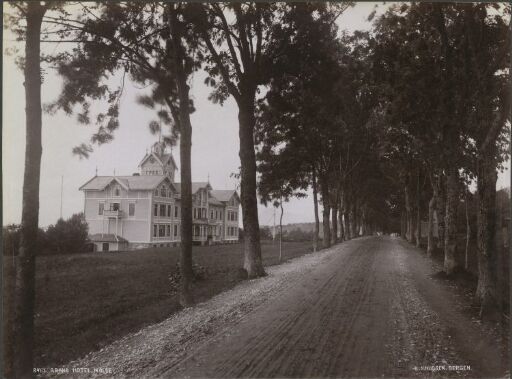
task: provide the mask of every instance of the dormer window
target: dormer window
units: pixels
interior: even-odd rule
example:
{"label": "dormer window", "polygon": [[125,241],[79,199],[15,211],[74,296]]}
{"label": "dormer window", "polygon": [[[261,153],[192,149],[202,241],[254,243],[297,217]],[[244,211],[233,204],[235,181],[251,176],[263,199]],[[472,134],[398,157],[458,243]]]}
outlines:
{"label": "dormer window", "polygon": [[167,192],[165,187],[162,187],[160,190],[160,195],[161,197],[165,197],[167,196],[166,193]]}

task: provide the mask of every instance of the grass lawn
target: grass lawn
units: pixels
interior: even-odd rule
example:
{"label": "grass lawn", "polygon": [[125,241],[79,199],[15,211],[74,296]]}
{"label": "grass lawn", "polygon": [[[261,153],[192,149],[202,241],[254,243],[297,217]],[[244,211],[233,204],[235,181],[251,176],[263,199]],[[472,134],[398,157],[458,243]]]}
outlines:
{"label": "grass lawn", "polygon": [[[164,320],[180,308],[177,295],[170,292],[169,275],[175,272],[179,256],[179,248],[157,248],[123,253],[97,253],[45,256],[37,257],[36,272],[35,362],[35,367],[52,367],[80,357],[92,350],[96,350],[128,333],[136,331],[145,326]],[[194,247],[194,262],[206,268],[206,279],[196,283],[194,287],[195,302],[202,302],[223,291],[232,287],[239,281],[238,270],[242,265],[242,244]],[[14,277],[12,258],[4,256],[4,321],[8,317],[9,299]],[[303,255],[311,251],[311,243],[290,243],[283,243],[283,260]],[[262,243],[264,266],[278,264],[278,244]],[[4,339],[10,336],[7,330]],[[5,341],[4,346],[13,346]]]}

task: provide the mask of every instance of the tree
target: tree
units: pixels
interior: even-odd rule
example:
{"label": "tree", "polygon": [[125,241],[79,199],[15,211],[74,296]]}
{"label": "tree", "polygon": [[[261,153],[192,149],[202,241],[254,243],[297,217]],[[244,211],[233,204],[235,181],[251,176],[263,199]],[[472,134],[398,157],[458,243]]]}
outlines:
{"label": "tree", "polygon": [[59,219],[55,225],[50,225],[46,231],[47,247],[50,250],[60,253],[68,253],[83,252],[86,244],[88,233],[88,225],[85,220],[83,213],[73,214],[68,220]]}
{"label": "tree", "polygon": [[[415,170],[422,168],[431,179],[433,196],[430,202],[429,225],[433,222],[434,206],[444,213],[444,233],[445,270],[449,275],[456,268],[455,252],[457,247],[456,232],[456,212],[459,196],[460,179],[458,170],[464,165],[466,146],[461,142],[465,132],[466,117],[464,96],[456,96],[458,89],[463,89],[464,78],[461,73],[460,35],[455,34],[459,29],[453,25],[460,23],[460,17],[451,5],[443,6],[439,4],[415,4],[409,5],[394,6],[377,22],[376,51],[377,77],[383,78],[382,87],[388,95],[391,124],[399,137],[394,142],[401,156],[402,176],[405,187],[408,239],[412,242],[414,229],[418,229],[418,222],[415,227],[412,222],[413,206],[413,179]],[[432,232],[430,232],[428,252],[432,252]],[[407,164],[412,160],[416,161],[413,167]]]}
{"label": "tree", "polygon": [[[192,16],[198,34],[205,46],[206,60],[206,70],[210,76],[206,82],[215,88],[210,99],[221,103],[231,95],[236,102],[239,110],[238,118],[239,124],[241,175],[241,199],[244,235],[244,267],[250,278],[266,275],[262,265],[256,192],[256,161],[254,145],[255,111],[256,94],[259,86],[265,83],[263,67],[267,58],[265,52],[266,39],[263,32],[269,33],[274,17],[275,5],[268,3],[212,3],[210,4],[196,4]],[[235,19],[232,24],[227,21],[232,15]]]}
{"label": "tree", "polygon": [[283,203],[288,201],[292,197],[305,197],[306,195],[301,191],[306,189],[307,185],[302,176],[291,176],[287,173],[297,170],[297,161],[292,151],[288,150],[284,153],[278,155],[273,152],[273,146],[267,139],[266,143],[258,154],[258,169],[261,175],[258,188],[262,204],[266,205],[271,202],[274,207],[280,208],[279,229],[279,261],[282,261],[282,239],[283,235],[282,226],[282,221],[284,212]]}
{"label": "tree", "polygon": [[[25,22],[25,29],[20,31],[20,37],[25,39],[24,75],[25,81],[26,125],[25,171],[24,172],[22,212],[19,250],[16,261],[15,301],[14,330],[13,340],[14,348],[12,359],[6,366],[8,375],[13,374],[18,378],[27,378],[32,376],[33,358],[35,288],[35,259],[37,252],[37,247],[39,203],[40,168],[42,151],[41,140],[42,119],[41,100],[41,64],[40,43],[42,20],[47,10],[52,6],[52,2],[29,1],[11,4],[19,11],[11,21],[11,25],[18,27],[15,22]],[[14,372],[9,374],[10,369]]]}
{"label": "tree", "polygon": [[[271,68],[281,65],[280,58],[287,59],[281,41],[291,42],[291,31],[295,31],[295,25],[290,17],[296,7],[294,4],[253,2],[255,3],[196,4],[195,21],[198,33],[204,44],[207,52],[206,71],[211,75],[207,82],[215,88],[210,99],[222,103],[228,96],[232,96],[236,102],[239,110],[239,125],[241,172],[241,195],[244,229],[246,233],[244,266],[250,278],[264,275],[259,238],[256,191],[256,161],[254,145],[254,135],[256,120],[256,98],[261,86],[269,83]],[[343,10],[349,4],[333,5]]]}
{"label": "tree", "polygon": [[331,243],[330,212],[331,207],[330,178],[337,156],[334,147],[340,137],[339,131],[341,123],[338,117],[339,81],[340,77],[339,62],[341,48],[336,38],[335,18],[347,7],[344,3],[341,7],[307,3],[309,4],[287,4],[289,8],[281,20],[280,26],[275,28],[275,33],[269,50],[276,59],[269,71],[269,75],[271,84],[265,97],[260,104],[263,141],[281,150],[279,156],[294,156],[293,170],[283,172],[291,180],[300,181],[312,181],[315,210],[315,218],[314,249],[318,242],[318,204],[317,195],[320,191],[323,205],[323,247],[329,247]]}
{"label": "tree", "polygon": [[[199,68],[199,62],[193,53],[197,46],[189,24],[184,21],[189,6],[182,3],[116,3],[107,2],[93,6],[83,5],[84,16],[75,20],[54,20],[60,24],[64,24],[68,34],[72,30],[73,40],[80,45],[69,54],[59,60],[59,72],[65,79],[64,90],[54,106],[71,114],[74,104],[83,104],[83,112],[77,116],[84,123],[89,123],[89,100],[107,99],[110,105],[107,112],[96,117],[98,132],[92,136],[91,142],[100,144],[113,140],[113,133],[118,126],[119,101],[123,88],[123,84],[116,90],[110,90],[104,82],[104,78],[121,71],[123,77],[128,73],[135,82],[153,85],[151,94],[138,98],[142,104],[153,109],[159,104],[167,106],[168,112],[160,109],[157,114],[166,124],[171,126],[171,134],[164,139],[170,144],[179,136],[180,143],[181,187],[181,281],[180,302],[184,307],[192,304],[191,284],[193,276],[192,265],[192,202],[191,179],[191,140],[192,130],[190,115],[194,109],[189,93],[188,81],[193,72]],[[90,145],[83,144],[74,151],[86,157],[92,149]],[[151,121],[150,126],[154,133],[158,128],[158,123]]]}
{"label": "tree", "polygon": [[476,295],[481,305],[481,315],[494,312],[501,301],[497,284],[497,253],[495,237],[496,233],[496,192],[497,170],[502,167],[502,162],[509,156],[510,140],[510,40],[511,29],[510,18],[511,9],[509,5],[490,3],[486,4],[468,4],[460,7],[465,28],[463,29],[464,75],[467,91],[471,93],[467,100],[468,106],[469,129],[468,135],[475,143],[471,144],[474,164],[471,168],[477,179],[478,216],[477,241],[479,275]]}

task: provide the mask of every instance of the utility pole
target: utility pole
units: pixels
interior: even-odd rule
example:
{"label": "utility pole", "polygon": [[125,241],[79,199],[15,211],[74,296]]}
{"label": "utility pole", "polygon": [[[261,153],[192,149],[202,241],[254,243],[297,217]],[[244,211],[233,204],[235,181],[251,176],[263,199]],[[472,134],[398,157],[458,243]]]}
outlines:
{"label": "utility pole", "polygon": [[273,229],[272,233],[273,243],[275,243],[276,230],[275,217],[275,212],[276,208],[274,206],[273,208]]}
{"label": "utility pole", "polygon": [[60,219],[62,219],[63,215],[62,208],[63,210],[63,174],[61,177],[61,183],[60,200]]}

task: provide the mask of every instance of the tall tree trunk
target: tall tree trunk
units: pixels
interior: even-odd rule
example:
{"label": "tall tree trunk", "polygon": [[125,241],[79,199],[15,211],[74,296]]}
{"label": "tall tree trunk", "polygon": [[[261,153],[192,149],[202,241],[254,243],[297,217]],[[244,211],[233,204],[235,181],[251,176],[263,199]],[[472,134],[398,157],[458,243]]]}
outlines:
{"label": "tall tree trunk", "polygon": [[313,247],[315,252],[316,252],[318,248],[319,232],[319,224],[318,203],[318,191],[317,186],[316,171],[314,167],[313,166],[312,175],[312,179],[314,208],[315,224],[315,228],[313,238]]}
{"label": "tall tree trunk", "polygon": [[434,225],[434,212],[435,212],[438,200],[438,188],[436,183],[432,183],[433,194],[429,202],[428,225],[427,248],[427,256],[431,258],[434,247],[434,235],[433,231]]}
{"label": "tall tree trunk", "polygon": [[401,215],[401,236],[403,239],[407,239],[407,218],[406,211],[404,210],[402,210]]}
{"label": "tall tree trunk", "polygon": [[331,246],[331,239],[330,216],[329,192],[328,181],[326,177],[321,177],[321,186],[323,209],[323,248],[327,248]]}
{"label": "tall tree trunk", "polygon": [[345,229],[343,223],[343,214],[344,210],[343,203],[343,194],[339,199],[339,217],[340,237],[340,241],[344,241],[345,239]]}
{"label": "tall tree trunk", "polygon": [[414,233],[413,210],[411,188],[409,182],[408,178],[406,183],[404,192],[405,196],[405,207],[406,213],[407,227],[406,238],[408,242],[412,243],[414,238]]}
{"label": "tall tree trunk", "polygon": [[349,200],[347,195],[345,193],[344,200],[344,210],[345,232],[346,239],[349,240],[353,237],[352,233],[350,229],[351,222],[350,211]]}
{"label": "tall tree trunk", "polygon": [[284,213],[282,201],[282,196],[280,202],[280,207],[281,211],[279,224],[280,228],[279,248],[279,262],[282,262],[282,238],[283,234],[282,225],[283,213]]}
{"label": "tall tree trunk", "polygon": [[416,194],[416,225],[415,229],[416,241],[416,247],[420,247],[421,245],[421,205],[420,176],[420,169],[418,169],[417,177]]}
{"label": "tall tree trunk", "polygon": [[26,134],[25,167],[23,189],[21,232],[19,250],[16,259],[15,300],[15,306],[13,331],[14,343],[13,367],[16,378],[32,378],[33,358],[34,323],[35,285],[35,259],[37,251],[40,172],[42,150],[41,137],[42,122],[41,105],[40,47],[40,36],[42,19],[46,10],[38,1],[27,2],[26,20],[25,69],[24,67],[26,110]]}
{"label": "tall tree trunk", "polygon": [[[189,87],[187,83],[187,74],[184,68],[185,62],[184,48],[182,44],[182,36],[177,13],[174,4],[169,4],[169,12],[170,28],[172,36],[174,67],[177,85],[179,100],[180,156],[181,200],[181,235],[180,258],[181,287],[180,290],[180,304],[184,307],[190,306],[194,303],[191,288],[193,279],[192,246],[193,233],[192,210],[191,150],[192,140],[192,127],[190,119],[190,106]],[[172,108],[173,106],[172,102],[168,100],[168,106]]]}
{"label": "tall tree trunk", "polygon": [[239,127],[241,171],[241,199],[243,219],[244,235],[244,267],[248,274],[248,278],[253,278],[264,276],[265,272],[262,263],[259,226],[256,191],[256,163],[254,145],[254,130],[255,122],[254,95],[243,100],[239,107]]}
{"label": "tall tree trunk", "polygon": [[352,203],[350,210],[350,222],[351,220],[350,227],[350,233],[352,237],[353,238],[354,238],[358,237],[357,230],[357,224],[356,215],[357,211],[356,209],[355,198],[354,201]]}
{"label": "tall tree trunk", "polygon": [[338,202],[337,200],[333,203],[332,210],[332,229],[331,240],[332,244],[336,244],[338,241]]}
{"label": "tall tree trunk", "polygon": [[457,225],[456,221],[457,215],[457,209],[459,197],[459,193],[458,172],[456,167],[451,167],[448,172],[446,183],[446,194],[445,233],[444,260],[444,270],[447,275],[452,274],[457,265],[456,257],[457,245]]}
{"label": "tall tree trunk", "polygon": [[366,227],[366,208],[367,207],[363,206],[361,212],[361,220],[360,224],[361,226],[361,232],[363,236],[366,235],[367,232]]}
{"label": "tall tree trunk", "polygon": [[465,257],[465,262],[464,267],[467,272],[469,268],[468,256],[471,231],[469,217],[469,203],[468,205],[469,197],[469,189],[465,188],[465,206],[466,228],[466,236]]}
{"label": "tall tree trunk", "polygon": [[438,240],[437,247],[444,250],[445,226],[445,220],[444,213],[445,215],[446,195],[446,187],[444,182],[440,176],[439,181],[438,190],[439,188],[438,196],[436,204],[436,211],[438,226]]}
{"label": "tall tree trunk", "polygon": [[490,312],[495,310],[495,306],[499,304],[497,282],[497,255],[495,235],[496,233],[496,183],[497,179],[495,155],[495,145],[489,147],[486,151],[482,153],[478,163],[478,175],[477,179],[478,193],[478,229],[477,234],[478,268],[479,272],[476,296],[481,304],[481,314]]}

